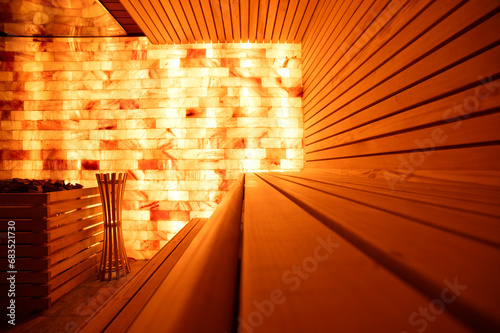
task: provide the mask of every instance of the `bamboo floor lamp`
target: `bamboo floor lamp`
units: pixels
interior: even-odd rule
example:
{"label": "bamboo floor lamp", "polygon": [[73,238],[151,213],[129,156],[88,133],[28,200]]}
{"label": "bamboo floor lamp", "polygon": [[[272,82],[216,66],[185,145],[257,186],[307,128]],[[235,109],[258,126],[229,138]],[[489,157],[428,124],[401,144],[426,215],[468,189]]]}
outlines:
{"label": "bamboo floor lamp", "polygon": [[121,274],[124,276],[130,272],[130,268],[123,239],[122,230],[122,201],[126,183],[127,173],[112,174],[96,174],[103,209],[104,225],[103,247],[101,261],[99,266],[98,277],[100,280],[104,280],[107,274],[107,281],[111,280],[113,271],[117,279]]}

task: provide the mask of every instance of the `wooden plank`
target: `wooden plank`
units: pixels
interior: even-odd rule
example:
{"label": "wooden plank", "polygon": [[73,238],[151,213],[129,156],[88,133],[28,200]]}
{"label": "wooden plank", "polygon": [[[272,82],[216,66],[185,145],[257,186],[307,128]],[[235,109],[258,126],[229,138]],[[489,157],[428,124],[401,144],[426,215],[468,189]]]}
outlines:
{"label": "wooden plank", "polygon": [[[150,293],[154,292],[160,282],[153,286],[154,282],[152,281],[153,275],[160,277],[166,276],[180,256],[191,242],[194,237],[205,223],[207,219],[193,219],[184,227],[137,273],[133,279],[111,298],[79,328],[84,332],[102,332],[109,326],[112,322],[121,312],[126,307],[130,307],[129,305],[140,290],[147,285]],[[125,321],[130,321],[134,319],[136,315],[131,315],[118,321],[121,325]],[[139,312],[143,305],[131,307]]]}
{"label": "wooden plank", "polygon": [[255,9],[259,9],[259,0],[249,0],[250,7],[249,8],[249,41],[251,42],[255,42],[257,38],[257,27],[258,25],[259,11]]}
{"label": "wooden plank", "polygon": [[[235,307],[237,296],[237,288],[239,251],[244,175],[241,175],[188,248],[148,302],[130,327],[128,332],[142,332],[146,324],[153,330],[173,332],[221,332],[232,331],[236,314]],[[168,317],[164,315],[163,304],[175,304],[177,305],[171,308]],[[211,300],[210,308],[206,306],[206,299]]]}
{"label": "wooden plank", "polygon": [[[326,99],[322,99],[310,109],[311,113],[305,116],[305,131],[316,131],[318,127],[313,125],[320,119],[326,116],[338,108],[347,109],[351,111],[353,107],[358,111],[363,109],[366,103],[373,104],[386,99],[424,80],[437,76],[454,62],[464,61],[472,54],[482,48],[495,42],[498,38],[490,34],[482,35],[483,24],[478,26],[441,47],[442,42],[449,40],[450,35],[459,31],[466,25],[482,19],[491,9],[492,5],[486,6],[482,3],[475,8],[471,8],[467,3],[428,32],[435,32],[430,41],[428,35],[416,40],[377,70],[370,74],[369,78],[358,83],[355,90],[348,88],[354,79],[358,81],[359,77],[353,77],[349,80],[345,80],[341,85],[343,89],[337,86],[334,93],[329,94]],[[473,74],[476,80],[478,73],[491,73],[491,69],[484,72],[482,68],[466,73]],[[334,101],[336,106],[327,108],[323,111],[319,112]],[[454,78],[453,82],[462,83],[462,79]],[[460,24],[452,23],[452,20],[459,20]],[[471,35],[478,39],[472,43]],[[459,66],[454,66],[452,70]]]}
{"label": "wooden plank", "polygon": [[[304,83],[310,84],[320,72],[314,63],[316,63],[320,66],[337,67],[336,63],[344,54],[357,40],[364,30],[363,27],[378,24],[373,30],[375,34],[383,27],[386,22],[383,24],[375,23],[373,15],[383,12],[388,2],[389,1],[367,1],[356,5],[351,4],[339,21],[332,32],[327,31],[316,44],[317,49],[313,52],[311,57],[306,56],[304,66],[305,70]],[[321,55],[321,50],[326,46],[328,51]],[[397,6],[404,6],[406,1],[398,2]],[[312,64],[312,70],[308,70]]]}
{"label": "wooden plank", "polygon": [[[302,53],[302,58],[304,59],[308,58],[308,53],[312,52],[314,48],[310,44],[316,44],[318,40],[325,34],[324,30],[329,29],[334,29],[335,25],[334,22],[339,23],[339,21],[336,16],[339,15],[339,10],[340,6],[345,2],[343,1],[330,1],[328,2],[320,2],[311,20],[311,26],[307,29],[303,39],[302,48],[304,50]],[[305,61],[303,62],[304,66],[303,70],[305,73],[305,66],[306,64]]]}
{"label": "wooden plank", "polygon": [[[288,41],[288,37],[295,14],[298,4],[299,0],[291,0],[289,1],[288,2],[288,6],[283,25],[280,34],[279,38],[279,42],[284,42]],[[273,41],[274,43],[274,38]]]}
{"label": "wooden plank", "polygon": [[[371,207],[404,217],[410,220],[471,239],[500,248],[500,225],[498,222],[498,217],[487,216],[482,214],[477,214],[461,210],[450,209],[427,203],[410,200],[404,198],[367,191],[362,189],[343,186],[336,184],[326,184],[318,181],[281,175],[272,175],[280,179],[307,187],[313,188],[324,193],[349,200],[365,206]],[[497,207],[496,212],[500,214],[500,207]],[[500,195],[500,188],[497,193]]]}
{"label": "wooden plank", "polygon": [[[33,258],[16,258],[15,267],[16,270],[45,270],[49,268],[49,260],[45,258],[39,258],[35,259]],[[0,270],[6,271],[10,270],[8,264],[8,260],[0,260]]]}
{"label": "wooden plank", "polygon": [[[218,41],[217,31],[215,26],[214,19],[214,18],[211,7],[210,0],[200,0],[203,16],[209,32],[210,37],[210,41],[214,42]],[[199,17],[198,14],[197,17]]]}
{"label": "wooden plank", "polygon": [[241,31],[241,42],[248,42],[249,40],[249,20],[250,16],[249,9],[249,0],[240,0],[239,2],[238,0],[241,16],[240,15]]}
{"label": "wooden plank", "polygon": [[[382,118],[378,121],[371,121],[362,125],[357,120],[362,118],[355,115],[347,120],[352,130],[343,131],[338,127],[342,124],[331,126],[330,133],[337,133],[319,141],[311,142],[304,147],[306,154],[310,152],[348,143],[391,134],[431,124],[439,124],[454,123],[454,130],[459,130],[462,125],[462,120],[478,113],[483,113],[500,107],[500,99],[486,97],[490,91],[494,91],[495,86],[500,86],[500,80],[496,80],[489,84],[476,86],[436,100],[418,106],[410,109],[401,111],[394,109],[389,118]],[[478,103],[475,108],[461,109],[455,106],[477,96],[485,97],[477,100],[481,103]],[[374,108],[373,112],[377,118],[382,116],[382,109]]]}
{"label": "wooden plank", "polygon": [[[195,43],[197,40],[201,41],[201,35],[199,39],[195,39],[195,34],[193,33],[196,29],[196,21],[189,22],[188,18],[186,16],[184,8],[179,0],[170,0],[171,8],[173,8],[173,12],[176,16],[181,29],[184,33],[187,39],[187,42],[191,43]],[[185,8],[191,9],[188,1],[186,5],[185,3]]]}
{"label": "wooden plank", "polygon": [[97,187],[92,187],[88,188],[77,189],[64,191],[51,192],[47,193],[48,199],[48,203],[52,203],[65,200],[71,200],[84,197],[91,196],[98,196],[99,192]]}
{"label": "wooden plank", "polygon": [[303,15],[305,12],[308,5],[309,0],[299,0],[299,3],[295,12],[295,14],[288,35],[286,39],[289,42],[296,42],[295,38],[300,24],[302,20]]}
{"label": "wooden plank", "polygon": [[100,216],[103,220],[102,209],[102,205],[92,207],[86,207],[83,209],[76,210],[70,213],[53,216],[47,218],[47,222],[49,225],[48,229],[50,230],[66,224],[75,221],[85,218],[95,216],[95,215]]}
{"label": "wooden plank", "polygon": [[362,249],[373,258],[432,299],[441,293],[444,279],[459,279],[467,285],[467,293],[463,293],[452,303],[445,308],[477,329],[500,327],[500,288],[492,288],[500,271],[500,249],[489,246],[446,232],[420,224],[414,223],[402,217],[385,212],[309,188],[272,177],[264,174],[259,175],[311,214],[316,217],[352,244]]}
{"label": "wooden plank", "polygon": [[[304,57],[304,82],[311,86],[310,82],[318,75],[318,69],[314,64],[321,66],[336,67],[336,62],[343,54],[356,40],[357,35],[359,35],[359,31],[363,31],[363,27],[373,23],[373,14],[382,11],[388,1],[375,2],[374,0],[361,3],[344,3],[344,6],[334,15],[332,19],[337,19],[336,21],[328,22],[323,25],[324,30],[318,36],[314,44],[305,48],[307,52]],[[321,52],[326,47],[327,52]],[[377,29],[383,28],[381,24]],[[399,2],[402,5],[406,2]]]}
{"label": "wooden plank", "polygon": [[[490,57],[495,57],[498,52],[498,48],[494,48],[481,54],[450,69],[449,71],[440,73],[438,68],[435,69],[439,74],[423,82],[422,85],[415,86],[404,92],[397,94],[395,98],[406,101],[405,99],[401,99],[401,95],[415,93],[414,89],[420,90],[423,94],[419,95],[419,101],[424,101],[439,98],[439,96],[463,87],[472,84],[479,84],[481,77],[478,78],[478,73],[491,73],[491,71],[498,71],[499,69],[495,67],[494,62],[485,64],[481,67],[473,67],[478,63],[486,61],[491,61]],[[366,95],[362,96],[358,100],[351,102],[349,106],[345,108],[350,110],[351,113],[353,108],[357,108],[361,99],[362,100],[366,101],[370,98],[373,98],[373,93],[378,92],[384,93],[378,87]],[[323,123],[321,124],[312,124],[306,127],[305,131],[307,134],[312,133],[316,133],[319,129],[323,127]],[[425,75],[425,72],[421,65],[416,68],[409,68],[407,71],[409,75],[419,75],[418,73],[422,73],[421,75]],[[377,109],[390,101],[393,96],[389,96],[386,100],[383,100],[379,105],[375,105],[370,109]],[[445,81],[445,85],[440,87],[441,89],[430,87],[439,80]],[[450,83],[449,75],[453,75],[458,71],[464,72],[458,77],[453,76],[454,80]],[[401,77],[401,84],[404,80],[408,80],[411,82],[418,78],[407,76],[405,77]],[[449,52],[460,53],[454,46],[444,49]],[[471,36],[463,35],[463,43],[469,43]],[[324,118],[326,126],[333,123],[329,122],[332,117],[328,118]],[[322,134],[318,133],[317,135],[312,135],[311,140],[319,138]],[[479,33],[482,29],[478,29],[478,33],[472,35],[477,36],[483,35]],[[478,96],[472,96],[467,99],[474,98],[479,102]],[[478,48],[482,46],[478,41]],[[406,108],[412,105],[410,104],[406,104]],[[430,67],[429,71],[433,70],[431,65]],[[487,28],[488,24],[482,27]],[[464,101],[457,101],[463,104]],[[397,110],[402,108],[399,105]],[[363,106],[359,108],[363,111]],[[451,55],[445,58],[451,58]],[[470,109],[470,105],[466,107]],[[359,118],[361,114],[356,117]],[[405,107],[403,103],[402,107]]]}
{"label": "wooden plank", "polygon": [[99,251],[101,253],[103,245],[101,241],[95,245],[73,255],[69,257],[64,260],[51,264],[49,271],[51,272],[51,276],[55,277],[56,276],[66,270],[74,266],[76,266],[90,257],[97,254],[100,257]]}
{"label": "wooden plank", "polygon": [[59,238],[50,243],[51,251],[55,252],[60,250],[75,243],[75,242],[79,242],[87,238],[95,235],[102,232],[103,228],[103,224],[99,224],[88,229],[82,230],[71,234],[64,237]]}
{"label": "wooden plank", "polygon": [[162,6],[161,0],[151,0],[146,2],[142,2],[145,9],[148,15],[150,15],[152,20],[157,28],[161,33],[162,36],[166,43],[180,43],[180,38],[174,28],[170,20],[168,13],[166,13]]}
{"label": "wooden plank", "polygon": [[96,275],[96,266],[91,266],[77,275],[67,281],[52,292],[49,296],[50,302],[53,303],[62,296],[90,278]]}
{"label": "wooden plank", "polygon": [[[465,147],[458,149],[439,150],[424,159],[419,150],[411,152],[382,155],[369,155],[353,157],[342,159],[318,160],[309,160],[305,162],[305,168],[330,169],[371,169],[396,170],[405,175],[410,175],[416,170],[473,170],[496,171],[500,169],[500,160],[490,158],[500,153],[500,145],[494,145],[479,147]],[[460,161],[460,163],[450,163],[450,161]],[[399,182],[395,182],[394,186],[398,186]]]}
{"label": "wooden plank", "polygon": [[[475,210],[470,205],[477,205],[475,212],[497,217],[500,204],[499,190],[500,185],[495,185],[467,182],[468,173],[458,172],[454,173],[449,171],[441,172],[425,172],[426,177],[420,176],[421,171],[417,171],[399,183],[397,187],[392,187],[391,180],[398,179],[396,174],[389,172],[368,173],[369,177],[351,173],[349,169],[347,174],[342,170],[312,170],[314,171],[289,172],[285,174],[295,177],[315,180],[331,184],[337,184],[385,194],[440,205],[447,205],[452,208],[461,210],[466,208]],[[500,174],[497,172],[486,175],[484,181],[496,183],[500,183]],[[443,182],[443,178],[449,177],[454,174],[451,182]],[[440,178],[433,181],[432,175]],[[479,178],[474,175],[474,180]]]}
{"label": "wooden plank", "polygon": [[76,209],[84,208],[85,207],[100,204],[101,200],[99,196],[95,196],[91,197],[77,200],[70,200],[48,205],[47,208],[47,216],[54,216],[54,215],[70,211]]}
{"label": "wooden plank", "polygon": [[102,215],[98,215],[87,219],[81,220],[50,230],[47,232],[49,236],[49,241],[68,234],[72,233],[98,223],[103,223],[103,219]]}
{"label": "wooden plank", "polygon": [[[364,253],[363,249],[357,248],[270,186],[254,175],[246,174],[244,224],[240,295],[239,332],[370,332],[375,327],[381,331],[412,331],[408,317],[419,308],[428,306],[429,300]],[[428,331],[469,331],[445,311],[440,319],[427,327]],[[358,320],[361,313],[364,320]]]}
{"label": "wooden plank", "polygon": [[72,256],[87,248],[95,245],[103,240],[103,233],[99,233],[101,234],[94,235],[83,240],[78,242],[73,243],[73,244],[62,249],[48,254],[50,257],[51,265],[55,265],[60,261]]}
{"label": "wooden plank", "polygon": [[289,1],[285,0],[279,0],[279,5],[277,10],[277,14],[275,20],[272,34],[272,38],[269,42],[277,43],[280,41],[279,40],[283,26],[286,14]]}
{"label": "wooden plank", "polygon": [[[47,220],[42,218],[37,219],[15,219],[15,225],[16,231],[22,231],[41,232],[48,229]],[[7,231],[9,226],[10,226],[8,222],[12,220],[7,218],[8,219],[0,219],[0,231]]]}
{"label": "wooden plank", "polygon": [[[202,34],[203,42],[208,43],[210,40],[210,34],[208,30],[207,23],[200,3],[199,0],[194,0],[190,2],[193,12],[195,16],[195,22],[197,22],[201,33]],[[192,22],[194,21],[189,20]]]}
{"label": "wooden plank", "polygon": [[320,0],[309,0],[307,8],[305,12],[298,30],[293,42],[299,42],[301,41],[306,30],[309,25],[309,23],[314,12],[319,1]]}
{"label": "wooden plank", "polygon": [[269,1],[271,0],[260,0],[259,3],[258,18],[257,27],[256,40],[259,44],[260,43],[264,42],[264,37],[266,25],[266,21],[269,14],[268,8],[269,6]]}
{"label": "wooden plank", "polygon": [[8,207],[0,207],[0,216],[5,219],[20,219],[33,218],[38,219],[43,217],[47,215],[47,206],[31,207],[25,206],[27,207],[20,206],[16,206]]}
{"label": "wooden plank", "polygon": [[[229,2],[231,10],[232,32],[233,37],[232,41],[236,42],[238,43],[242,41],[241,34],[241,24],[240,11],[240,1],[238,0],[230,0]],[[244,4],[243,2],[242,5],[248,5],[247,0]]]}
{"label": "wooden plank", "polygon": [[[304,129],[305,141],[306,144],[321,139],[324,135],[324,131],[320,133],[318,130],[339,122],[346,118],[346,114],[351,114],[347,117],[356,117],[351,113],[360,113],[360,109],[366,112],[396,103],[396,110],[416,106],[427,100],[431,101],[451,92],[456,89],[462,89],[470,85],[477,85],[479,80],[478,73],[489,73],[500,70],[500,65],[497,65],[494,59],[497,59],[500,53],[500,47],[497,46],[455,66],[428,79],[419,84],[415,85],[408,89],[396,94],[392,94],[375,105],[373,102],[374,93],[379,92],[383,95],[388,91],[383,89],[393,89],[386,85],[380,86],[357,99],[351,102],[340,110],[332,114],[321,120],[321,123],[312,124],[315,120],[311,119],[311,124]],[[422,74],[423,68],[415,68],[410,72],[417,76],[418,70]],[[392,84],[406,84],[401,81],[394,82],[390,80]],[[398,78],[408,83],[407,78],[403,77]],[[368,108],[364,108],[368,104],[373,104]],[[357,120],[362,115],[360,114],[355,119]]]}
{"label": "wooden plank", "polygon": [[94,255],[89,257],[85,260],[56,276],[51,276],[50,281],[47,281],[53,290],[54,290],[64,283],[70,280],[79,274],[90,268],[96,269],[101,257],[100,255]]}
{"label": "wooden plank", "polygon": [[115,320],[107,327],[106,331],[109,332],[124,331],[129,327],[158,288],[165,278],[170,272],[186,250],[201,229],[204,225],[206,221],[202,221],[193,227],[191,232],[188,235],[168,257],[168,260],[163,261],[153,275],[151,275],[146,284],[141,287],[123,310],[121,310],[119,317]]}
{"label": "wooden plank", "polygon": [[220,3],[219,12],[221,16],[220,17],[224,27],[224,30],[225,42],[232,42],[234,41],[233,34],[234,27],[232,21],[232,15],[233,11],[235,11],[239,12],[239,8],[232,9],[230,0],[219,0]]}
{"label": "wooden plank", "polygon": [[[46,245],[39,246],[27,245],[16,245],[16,258],[40,258],[50,255],[50,248]],[[7,250],[7,245],[0,245],[0,253],[2,257],[6,258]]]}
{"label": "wooden plank", "polygon": [[[343,53],[332,58],[337,50],[329,49],[321,59],[321,65],[332,70],[312,81],[308,80],[304,87],[304,106],[307,106],[306,113],[312,108],[311,102],[317,103],[322,97],[315,97],[325,90],[332,89],[345,80],[352,77],[354,73],[364,73],[359,75],[364,76],[371,71],[363,72],[363,68],[369,67],[373,70],[385,62],[394,54],[408,45],[437,21],[441,20],[443,16],[447,15],[453,7],[460,3],[460,0],[455,0],[455,3],[445,2],[434,3],[429,0],[425,1],[411,2],[402,9],[400,13],[385,25],[379,32],[367,30],[352,50],[348,50],[344,47],[346,54]],[[317,52],[310,54],[306,48],[304,60],[304,78],[310,78],[311,58],[317,56]],[[327,87],[328,82],[332,82],[332,87]],[[316,67],[311,67],[313,71]]]}
{"label": "wooden plank", "polygon": [[[159,15],[162,19],[162,23],[164,24],[167,16],[172,25],[175,32],[179,38],[180,43],[188,43],[188,38],[179,21],[179,16],[182,15],[182,9],[180,13],[176,12],[172,6],[170,0],[164,1],[160,0],[162,5],[161,12],[159,12]],[[158,12],[161,9],[155,7]],[[165,16],[164,16],[166,13],[166,18]]]}
{"label": "wooden plank", "polygon": [[167,42],[158,29],[153,23],[142,6],[142,5],[133,0],[120,0],[120,1],[135,21],[153,44],[164,44]]}
{"label": "wooden plank", "polygon": [[[20,245],[24,244],[35,245],[42,245],[45,243],[47,243],[49,238],[47,233],[45,232],[36,233],[32,232],[20,232],[16,231],[15,234],[15,243]],[[7,239],[7,232],[3,233],[2,233]]]}
{"label": "wooden plank", "polygon": [[[50,280],[50,273],[47,271],[17,271],[15,282],[21,284],[47,284]],[[4,272],[0,272],[0,281],[8,281],[7,278],[10,277],[11,273]]]}
{"label": "wooden plank", "polygon": [[[16,299],[22,297],[46,297],[50,292],[50,287],[46,284],[16,284],[16,288],[15,292],[16,296]],[[6,284],[0,284],[0,291],[1,295],[8,295],[10,287],[10,285]]]}
{"label": "wooden plank", "polygon": [[[264,34],[264,42],[267,43],[271,42],[273,35],[273,31],[276,21],[278,13],[278,8],[279,0],[270,0],[269,3],[267,18],[266,20]],[[284,10],[280,8],[282,11]]]}
{"label": "wooden plank", "polygon": [[32,193],[28,195],[21,193],[0,193],[0,200],[1,206],[40,206],[46,204],[48,199],[46,193]]}
{"label": "wooden plank", "polygon": [[224,28],[226,23],[224,22],[223,21],[220,4],[220,0],[210,0],[212,12],[217,34],[217,42],[221,43],[226,42],[226,35],[225,30]]}
{"label": "wooden plank", "polygon": [[455,122],[440,124],[436,126],[391,135],[384,137],[372,139],[317,151],[308,152],[305,160],[311,160],[337,158],[364,155],[367,151],[371,154],[381,154],[393,152],[416,151],[420,152],[427,156],[435,153],[437,149],[443,147],[450,148],[454,146],[458,146],[469,145],[500,141],[500,133],[498,130],[500,122],[500,113],[493,113],[460,121],[459,128]]}

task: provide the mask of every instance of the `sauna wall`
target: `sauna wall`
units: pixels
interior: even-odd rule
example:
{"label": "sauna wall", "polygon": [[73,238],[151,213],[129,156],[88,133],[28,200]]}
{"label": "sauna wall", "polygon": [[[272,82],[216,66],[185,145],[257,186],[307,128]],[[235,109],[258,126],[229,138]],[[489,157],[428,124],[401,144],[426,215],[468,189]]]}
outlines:
{"label": "sauna wall", "polygon": [[298,170],[303,167],[300,44],[209,44],[154,46],[144,37],[96,38],[22,38],[2,37],[0,41],[0,178],[19,178],[60,179],[81,183],[87,187],[96,186],[95,172],[128,172],[124,214],[124,236],[129,257],[149,258],[189,220],[196,217],[208,217],[239,174],[251,170]]}
{"label": "sauna wall", "polygon": [[382,0],[378,1],[321,1],[302,42],[303,70],[303,87],[305,169],[333,169],[392,170],[403,176],[411,175],[415,170],[498,170],[500,166],[500,131],[499,94],[500,52],[498,28],[500,24],[499,2],[494,0],[458,1],[427,1]]}

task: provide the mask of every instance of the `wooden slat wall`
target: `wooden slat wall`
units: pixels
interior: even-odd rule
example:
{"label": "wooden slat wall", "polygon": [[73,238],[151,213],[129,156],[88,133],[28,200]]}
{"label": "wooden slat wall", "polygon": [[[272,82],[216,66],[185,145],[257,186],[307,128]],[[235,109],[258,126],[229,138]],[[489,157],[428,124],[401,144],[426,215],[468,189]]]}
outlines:
{"label": "wooden slat wall", "polygon": [[302,40],[303,60],[305,169],[370,169],[395,170],[403,174],[410,174],[417,170],[497,170],[500,166],[500,121],[498,88],[500,84],[500,36],[496,31],[500,25],[499,2],[495,0],[447,1],[420,0],[416,1],[391,0],[339,1],[321,1]]}
{"label": "wooden slat wall", "polygon": [[187,1],[173,0],[119,0],[141,28],[153,44],[159,44],[217,42],[300,42],[306,30],[318,4],[319,0],[194,0]]}

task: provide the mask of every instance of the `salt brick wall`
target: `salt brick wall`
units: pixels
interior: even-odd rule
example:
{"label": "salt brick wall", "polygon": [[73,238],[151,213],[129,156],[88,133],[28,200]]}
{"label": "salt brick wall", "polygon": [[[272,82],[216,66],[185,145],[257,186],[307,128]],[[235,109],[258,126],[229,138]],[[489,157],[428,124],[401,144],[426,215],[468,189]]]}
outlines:
{"label": "salt brick wall", "polygon": [[137,258],[150,258],[191,218],[209,216],[237,176],[247,170],[300,170],[303,165],[301,86],[301,52],[299,44],[212,44],[153,46],[144,37],[40,39],[3,37],[0,41],[0,111],[0,178],[63,179],[90,187],[96,186],[95,172],[129,172],[123,214],[123,229],[128,255]]}

